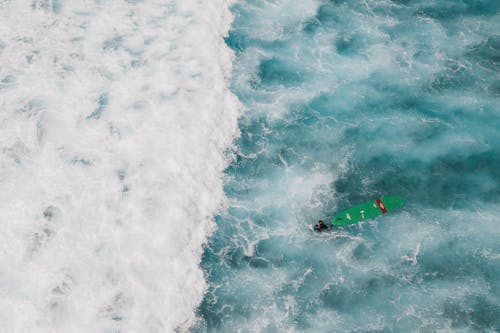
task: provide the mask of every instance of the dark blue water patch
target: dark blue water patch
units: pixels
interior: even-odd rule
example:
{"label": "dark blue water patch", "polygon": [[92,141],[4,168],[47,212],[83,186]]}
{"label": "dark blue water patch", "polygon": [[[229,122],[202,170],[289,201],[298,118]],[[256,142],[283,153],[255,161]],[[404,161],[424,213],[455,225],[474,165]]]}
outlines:
{"label": "dark blue water patch", "polygon": [[273,58],[262,60],[258,68],[258,72],[259,80],[258,84],[264,87],[279,85],[290,87],[298,85],[304,81],[305,73],[289,62],[274,56]]}
{"label": "dark blue water patch", "polygon": [[496,97],[500,97],[500,80],[498,80],[494,82],[488,87],[488,92],[492,95]]}
{"label": "dark blue water patch", "polygon": [[495,35],[489,37],[481,43],[477,45],[470,46],[468,51],[466,55],[468,59],[472,61],[476,60],[480,65],[488,69],[496,71],[496,75],[492,75],[498,77],[498,72],[500,69],[500,35]]}
{"label": "dark blue water patch", "polygon": [[351,289],[343,286],[333,285],[322,291],[320,298],[321,301],[324,306],[331,307],[337,310],[344,311],[348,311],[357,306],[361,302],[364,295],[357,293],[352,293]]}
{"label": "dark blue water patch", "polygon": [[456,61],[449,61],[444,63],[444,68],[441,72],[436,74],[429,84],[431,90],[439,93],[445,90],[459,90],[461,91],[468,90],[472,87],[476,86],[477,82],[477,79],[472,72],[471,68]]}
{"label": "dark blue water patch", "polygon": [[497,1],[481,0],[483,1],[467,0],[461,1],[454,1],[436,2],[432,4],[428,4],[426,2],[417,9],[416,13],[418,16],[435,19],[440,21],[455,20],[468,16],[474,16],[478,15],[485,16],[492,16],[497,14],[500,10],[500,6]]}
{"label": "dark blue water patch", "polygon": [[362,51],[365,47],[366,43],[364,40],[363,36],[357,35],[342,35],[336,39],[335,45],[337,53],[346,56],[352,56],[357,54]]}
{"label": "dark blue water patch", "polygon": [[428,122],[430,123],[425,123],[420,126],[409,133],[408,134],[409,138],[417,145],[426,143],[427,142],[438,142],[442,137],[449,129],[446,125],[441,122]]}
{"label": "dark blue water patch", "polygon": [[303,29],[307,33],[314,34],[318,28],[322,28],[326,29],[334,27],[340,23],[341,21],[340,11],[336,10],[335,3],[331,2],[320,6],[317,11],[316,15],[312,18],[308,19]]}
{"label": "dark blue water patch", "polygon": [[[483,246],[487,248],[492,245],[487,241],[481,240],[481,235],[471,235],[469,236],[450,236],[437,244],[435,244],[433,248],[419,256],[419,269],[414,278],[422,283],[431,283],[435,281],[458,282],[468,283],[474,279],[481,279],[486,283],[490,284],[492,295],[498,294],[499,290],[495,290],[495,276],[500,270],[495,264],[483,256],[477,254],[481,252]],[[478,244],[476,250],[471,252],[471,244]],[[477,223],[477,221],[472,220],[467,223]],[[454,229],[451,225],[448,229]],[[495,250],[499,250],[497,245]],[[442,232],[448,232],[446,229]]]}
{"label": "dark blue water patch", "polygon": [[228,36],[224,38],[226,45],[228,45],[231,49],[235,51],[240,52],[247,48],[248,46],[248,40],[245,35],[236,31],[232,30],[230,30]]}
{"label": "dark blue water patch", "polygon": [[[421,97],[413,98],[418,94],[417,91],[409,91],[407,90],[399,92],[390,88],[395,84],[382,80],[384,75],[373,74],[370,78],[372,84],[356,83],[348,83],[338,88],[333,92],[324,92],[308,101],[307,106],[312,111],[316,111],[322,116],[321,121],[325,121],[325,118],[332,117],[337,121],[344,123],[355,123],[365,119],[363,116],[376,115],[379,117],[388,115],[396,111],[401,108],[408,107],[408,102],[417,103],[421,105],[427,103]],[[383,83],[378,84],[376,83],[383,81]],[[402,90],[400,86],[398,90]],[[330,125],[335,125],[331,122]]]}
{"label": "dark blue water patch", "polygon": [[364,261],[368,260],[373,256],[374,252],[373,250],[368,247],[365,243],[361,243],[353,250],[352,254],[352,258],[355,260],[360,261]]}
{"label": "dark blue water patch", "polygon": [[348,100],[351,96],[356,97],[357,92],[353,92],[349,87],[342,88],[338,89],[333,93],[322,93],[318,96],[314,97],[308,104],[307,107],[313,110],[318,112],[322,115],[326,116],[331,115],[338,117],[350,117],[349,113],[353,108],[352,103],[349,103]]}
{"label": "dark blue water patch", "polygon": [[[369,7],[363,1],[323,1],[323,4],[319,6],[314,16],[304,20],[301,31],[307,35],[314,35],[323,32],[335,32],[340,36],[336,40],[335,44],[336,48],[340,54],[345,55],[354,54],[366,46],[366,40],[379,39],[380,37],[373,35],[366,31],[363,16],[372,16],[373,10],[377,10],[377,5],[373,8]],[[386,7],[381,6],[384,16],[390,15]]]}
{"label": "dark blue water patch", "polygon": [[444,303],[442,308],[443,316],[451,321],[451,327],[454,329],[473,329],[476,331],[498,331],[500,328],[500,306],[484,296],[471,296],[468,297],[457,302],[457,299],[451,299]]}
{"label": "dark blue water patch", "polygon": [[[461,58],[449,59],[442,62],[443,70],[435,74],[433,78],[429,83],[429,88],[437,93],[441,93],[445,90],[468,90],[472,88],[477,92],[485,91],[484,87],[495,82],[498,78],[497,74],[500,64],[500,37],[496,36],[491,36],[479,44],[470,46],[464,49]],[[483,72],[478,66],[484,68],[488,72]]]}
{"label": "dark blue water patch", "polygon": [[356,322],[361,326],[365,323],[374,323],[377,317],[384,314],[386,323],[390,323],[389,327],[384,326],[383,331],[392,331],[390,327],[392,324],[397,322],[397,318],[401,316],[400,306],[405,306],[397,299],[400,297],[399,292],[409,287],[408,283],[392,275],[385,274],[378,272],[370,272],[372,278],[357,280],[340,284],[332,284],[323,289],[319,297],[321,306],[334,311],[340,314],[342,319],[348,324],[344,328],[356,326]]}

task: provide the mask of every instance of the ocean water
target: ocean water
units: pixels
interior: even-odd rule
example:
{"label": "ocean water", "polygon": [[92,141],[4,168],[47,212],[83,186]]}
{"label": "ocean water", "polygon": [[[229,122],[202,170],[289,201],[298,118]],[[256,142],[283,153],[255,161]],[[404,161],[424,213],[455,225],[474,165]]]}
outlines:
{"label": "ocean water", "polygon": [[[406,0],[304,0],[239,0],[231,9],[235,19],[225,42],[235,53],[231,88],[246,109],[239,120],[241,136],[236,142],[231,165],[226,169],[224,187],[228,200],[227,209],[216,217],[218,228],[205,248],[202,263],[209,289],[197,310],[198,321],[191,331],[204,332],[500,332],[500,2],[493,0]],[[326,219],[338,211],[383,195],[402,195],[407,204],[397,212],[363,223],[318,234],[310,226],[320,218]]]}
{"label": "ocean water", "polygon": [[195,311],[208,287],[200,265],[202,246],[215,227],[213,216],[226,201],[221,177],[229,161],[226,151],[238,133],[239,102],[228,89],[233,53],[224,41],[233,18],[227,1],[85,0],[0,0],[0,332],[13,332],[163,332],[184,331],[195,322]]}

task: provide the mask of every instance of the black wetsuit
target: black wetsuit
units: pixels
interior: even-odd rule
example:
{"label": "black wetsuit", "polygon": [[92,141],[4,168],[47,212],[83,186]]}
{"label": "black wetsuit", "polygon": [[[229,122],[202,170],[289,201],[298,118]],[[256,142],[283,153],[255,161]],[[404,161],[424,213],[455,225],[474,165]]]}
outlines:
{"label": "black wetsuit", "polygon": [[315,231],[321,231],[325,230],[329,228],[325,223],[321,223],[320,225],[319,223],[315,225],[314,228]]}

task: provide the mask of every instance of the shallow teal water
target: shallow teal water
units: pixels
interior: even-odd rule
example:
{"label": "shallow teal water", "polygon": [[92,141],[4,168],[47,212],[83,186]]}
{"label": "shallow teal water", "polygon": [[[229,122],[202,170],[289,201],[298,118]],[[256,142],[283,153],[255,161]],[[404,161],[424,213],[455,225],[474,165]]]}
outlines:
{"label": "shallow teal water", "polygon": [[[210,287],[198,311],[201,320],[194,331],[230,331],[387,332],[452,330],[459,331],[500,331],[500,175],[500,3],[496,1],[308,1],[247,1],[234,5],[235,21],[226,43],[236,51],[232,88],[247,109],[240,121],[241,137],[236,143],[235,159],[226,172],[227,213],[216,218],[219,228],[207,246],[202,262]],[[317,219],[331,217],[335,212],[380,196],[393,194],[405,197],[408,203],[398,212],[368,222],[322,234],[313,233],[310,227]]]}

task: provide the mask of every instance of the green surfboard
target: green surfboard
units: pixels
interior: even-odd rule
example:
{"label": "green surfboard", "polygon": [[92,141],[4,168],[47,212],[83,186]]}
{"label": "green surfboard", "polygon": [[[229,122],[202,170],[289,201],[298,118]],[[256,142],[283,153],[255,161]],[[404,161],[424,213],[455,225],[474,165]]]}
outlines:
{"label": "green surfboard", "polygon": [[374,200],[351,208],[335,215],[332,219],[332,225],[337,226],[342,226],[357,223],[364,220],[374,218],[378,216],[400,208],[404,203],[404,199],[398,196],[385,196],[387,197],[378,198]]}

